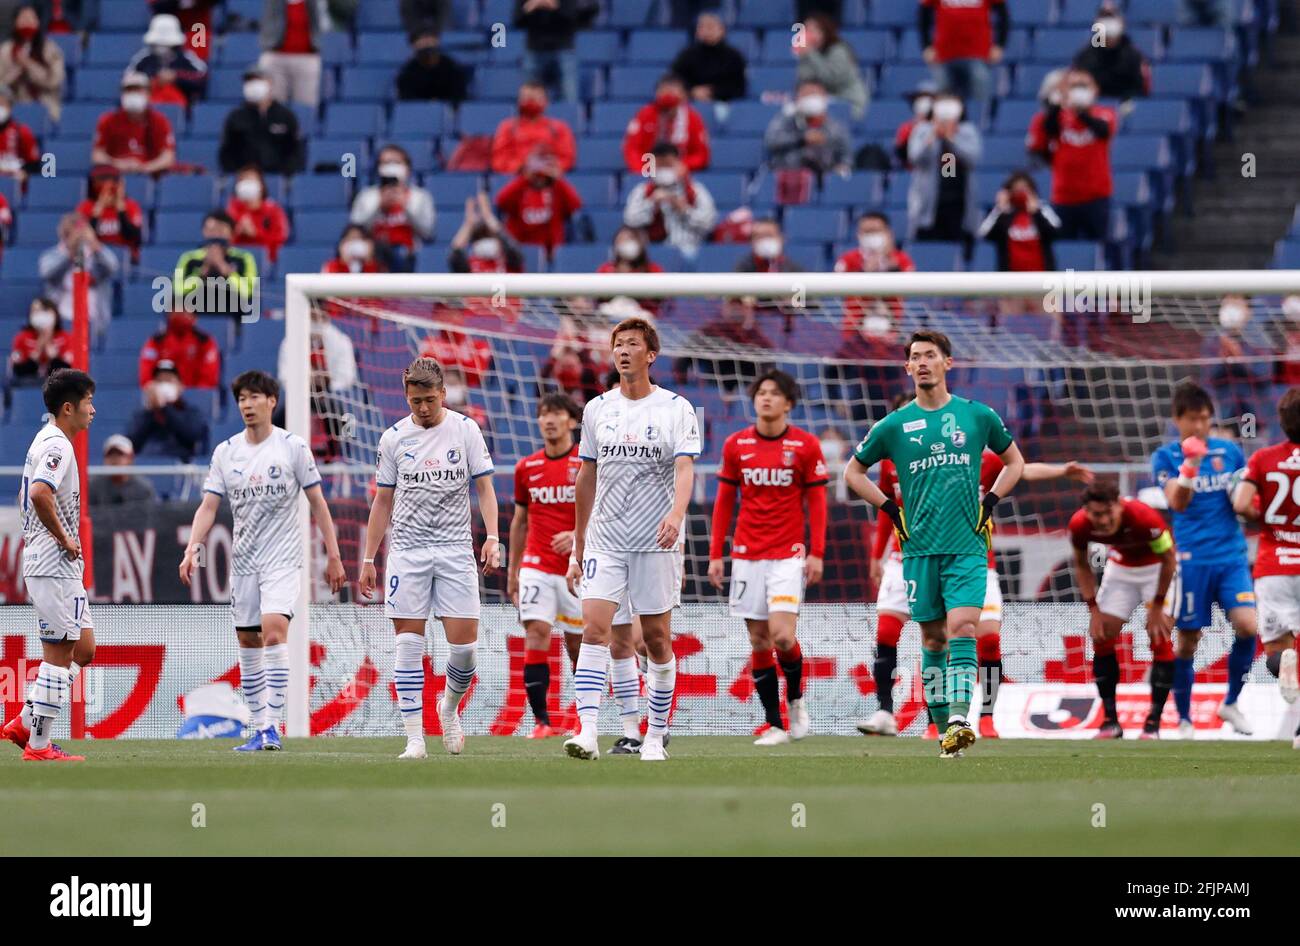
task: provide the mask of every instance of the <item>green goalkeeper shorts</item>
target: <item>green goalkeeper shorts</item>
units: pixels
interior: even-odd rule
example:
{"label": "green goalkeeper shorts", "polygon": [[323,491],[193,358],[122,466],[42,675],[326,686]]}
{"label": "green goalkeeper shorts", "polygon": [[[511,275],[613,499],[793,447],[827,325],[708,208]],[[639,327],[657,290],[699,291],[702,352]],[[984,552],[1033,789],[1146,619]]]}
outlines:
{"label": "green goalkeeper shorts", "polygon": [[936,554],[903,558],[904,583],[908,593],[911,620],[922,622],[938,620],[954,609],[964,607],[983,608],[988,578],[988,560],[986,554]]}

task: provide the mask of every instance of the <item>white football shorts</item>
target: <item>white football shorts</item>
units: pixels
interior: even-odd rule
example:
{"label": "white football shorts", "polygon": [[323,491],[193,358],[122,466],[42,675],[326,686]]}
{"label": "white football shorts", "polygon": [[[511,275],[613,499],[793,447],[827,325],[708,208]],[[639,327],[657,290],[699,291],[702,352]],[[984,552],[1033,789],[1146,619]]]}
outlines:
{"label": "white football shorts", "polygon": [[25,579],[27,595],[36,612],[39,638],[45,642],[54,643],[79,640],[82,628],[94,628],[88,606],[88,593],[81,578],[46,576],[29,576]]}
{"label": "white football shorts", "polygon": [[384,590],[387,616],[393,618],[426,619],[431,615],[438,618],[448,617],[477,619],[480,615],[479,576],[472,545],[468,543],[461,545],[438,545],[412,550],[390,550],[386,561]]}

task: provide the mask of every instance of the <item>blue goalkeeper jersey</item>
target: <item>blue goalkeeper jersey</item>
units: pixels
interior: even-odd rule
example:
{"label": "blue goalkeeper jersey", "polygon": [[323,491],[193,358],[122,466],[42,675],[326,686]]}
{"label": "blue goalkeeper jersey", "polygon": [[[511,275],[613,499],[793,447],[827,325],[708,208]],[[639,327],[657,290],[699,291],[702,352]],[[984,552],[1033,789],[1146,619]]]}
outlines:
{"label": "blue goalkeeper jersey", "polygon": [[[1245,457],[1236,443],[1218,438],[1210,438],[1206,440],[1208,451],[1202,461],[1195,479],[1191,501],[1183,512],[1171,510],[1174,536],[1181,562],[1220,563],[1246,560],[1247,545],[1231,503],[1231,491],[1245,467]],[[1160,447],[1152,456],[1153,476],[1162,491],[1169,480],[1178,478],[1178,471],[1184,459],[1180,443],[1176,441]]]}

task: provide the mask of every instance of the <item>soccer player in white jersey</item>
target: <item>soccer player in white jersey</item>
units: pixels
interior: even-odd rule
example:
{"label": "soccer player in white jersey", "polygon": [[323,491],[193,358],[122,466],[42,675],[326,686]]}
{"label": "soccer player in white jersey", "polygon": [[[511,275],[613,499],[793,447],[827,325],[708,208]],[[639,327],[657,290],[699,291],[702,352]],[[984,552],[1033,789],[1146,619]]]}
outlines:
{"label": "soccer player in white jersey", "polygon": [[231,559],[231,612],[239,644],[240,687],[251,712],[250,737],[236,751],[281,750],[280,729],[289,684],[288,629],[299,594],[303,549],[298,528],[299,495],[306,496],[327,551],[326,579],[336,593],[346,581],[333,522],[310,447],[303,438],[271,424],[279,393],[278,381],[264,371],[252,370],[239,374],[230,386],[246,428],[214,449],[201,503],[193,518],[189,540],[179,570],[180,579],[188,587],[196,568],[204,564],[201,551],[224,497],[230,501],[233,518],[233,549]]}
{"label": "soccer player in white jersey", "polygon": [[403,373],[404,390],[411,413],[381,435],[377,459],[376,492],[369,516],[361,581],[362,595],[371,596],[377,583],[375,557],[391,522],[385,586],[386,610],[396,632],[395,685],[407,744],[399,759],[426,759],[423,720],[425,626],[431,613],[441,622],[449,645],[445,689],[438,707],[444,748],[458,755],[465,745],[458,708],[475,675],[477,629],[480,610],[479,581],[473,552],[469,490],[472,481],[487,534],[479,558],[483,575],[492,574],[501,564],[497,500],[492,481],[493,463],[480,428],[471,418],[443,407],[446,394],[442,367],[432,358],[417,358]]}
{"label": "soccer player in white jersey", "polygon": [[598,759],[597,722],[610,659],[611,626],[621,598],[626,594],[631,613],[639,617],[648,657],[648,729],[640,751],[642,761],[665,760],[664,739],[675,686],[676,666],[671,644],[670,611],[679,602],[682,560],[678,545],[693,483],[694,460],[700,453],[700,435],[694,409],[686,399],[651,383],[649,373],[661,347],[656,329],[645,319],[629,318],[619,323],[611,332],[612,356],[620,377],[619,386],[586,404],[578,453],[583,462],[576,485],[575,544],[568,577],[572,589],[581,581],[584,633],[575,674],[575,696],[580,722],[579,733],[564,743],[567,754],[578,759]]}
{"label": "soccer player in white jersey", "polygon": [[26,455],[19,502],[23,518],[23,572],[27,594],[35,609],[43,658],[20,715],[4,725],[3,736],[23,748],[23,761],[85,761],[83,756],[68,754],[50,740],[52,728],[62,708],[68,703],[77,673],[93,658],[95,643],[83,577],[83,561],[78,536],[81,500],[78,468],[71,439],[89,427],[96,413],[92,401],[96,384],[87,373],[71,369],[61,369],[51,374],[43,386],[43,399],[51,419],[39,430]]}

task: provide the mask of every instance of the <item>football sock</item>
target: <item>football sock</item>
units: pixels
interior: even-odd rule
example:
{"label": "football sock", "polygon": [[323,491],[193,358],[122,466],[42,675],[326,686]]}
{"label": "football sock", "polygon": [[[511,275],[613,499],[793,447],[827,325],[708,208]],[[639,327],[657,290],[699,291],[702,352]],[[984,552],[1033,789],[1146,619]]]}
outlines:
{"label": "football sock", "polygon": [[239,647],[240,687],[250,713],[250,725],[255,731],[266,727],[266,682],[264,666],[264,647]]}
{"label": "football sock", "polygon": [[[1265,661],[1266,667],[1272,676],[1276,678],[1280,676],[1280,666],[1282,654],[1279,650],[1279,652],[1271,653],[1266,654]],[[27,717],[24,717],[25,723]]]}
{"label": "football sock", "polygon": [[424,635],[414,633],[401,633],[396,635],[396,653],[394,669],[394,681],[404,730],[408,738],[423,738],[423,695],[425,676],[423,661],[425,650]]}
{"label": "football sock", "polygon": [[640,677],[636,657],[627,657],[611,660],[611,685],[619,711],[620,721],[625,737],[640,740]]}
{"label": "football sock", "polygon": [[955,716],[965,720],[969,713],[969,709],[977,679],[978,669],[977,644],[973,637],[957,637],[949,640],[948,653],[948,663],[946,675],[950,719]]}
{"label": "football sock", "polygon": [[574,695],[582,734],[596,735],[601,699],[605,688],[607,668],[610,662],[608,646],[593,644],[584,641],[581,645],[577,664],[574,674]]}
{"label": "football sock", "polygon": [[1104,709],[1105,721],[1109,723],[1118,721],[1116,701],[1116,692],[1120,674],[1118,658],[1115,652],[1115,646],[1113,641],[1094,643],[1093,675]]}
{"label": "football sock", "polygon": [[1190,658],[1175,658],[1172,683],[1172,691],[1180,721],[1190,720],[1191,708],[1192,687],[1194,682],[1194,660]]}
{"label": "football sock", "polygon": [[442,700],[444,712],[450,712],[455,710],[470,687],[476,672],[476,641],[464,644],[449,643],[449,652],[446,664],[446,685]]}
{"label": "football sock", "polygon": [[523,677],[526,695],[536,723],[549,726],[550,722],[547,705],[550,677],[548,651],[527,649],[525,653],[525,663],[523,669]]}
{"label": "football sock", "polygon": [[803,661],[800,645],[796,639],[792,648],[787,651],[778,650],[776,655],[780,668],[786,679],[787,685],[787,700],[797,700],[802,698],[802,689],[801,685],[803,668]]}
{"label": "football sock", "polygon": [[1228,688],[1224,703],[1231,705],[1235,704],[1244,686],[1245,680],[1249,674],[1254,661],[1257,645],[1257,638],[1253,635],[1249,637],[1235,637],[1228,656]]}
{"label": "football sock", "polygon": [[1151,714],[1150,719],[1154,721],[1157,727],[1173,683],[1174,671],[1174,661],[1170,659],[1154,661],[1151,668]]}
{"label": "football sock", "polygon": [[897,665],[897,651],[895,646],[879,643],[873,665],[873,672],[880,708],[892,714],[894,710],[893,701],[893,691],[894,677]]}
{"label": "football sock", "polygon": [[70,681],[67,669],[42,662],[32,691],[33,719],[29,744],[34,750],[41,750],[49,745],[53,724],[70,695]]}
{"label": "football sock", "polygon": [[923,646],[921,665],[925,701],[933,721],[940,732],[947,728],[949,712],[946,680],[948,660],[948,650],[933,651]]}
{"label": "football sock", "polygon": [[772,650],[752,652],[752,675],[763,710],[766,723],[774,728],[783,729],[780,712],[779,683]]}
{"label": "football sock", "polygon": [[267,725],[277,729],[283,718],[289,679],[289,662],[287,644],[268,645],[264,649],[264,658],[266,686]]}
{"label": "football sock", "polygon": [[1003,666],[1000,645],[1000,632],[994,632],[977,638],[977,647],[983,680],[983,690],[981,708],[981,715],[993,717],[1003,672]]}
{"label": "football sock", "polygon": [[647,684],[648,710],[648,725],[647,736],[662,736],[666,732],[674,694],[676,673],[676,660],[674,656],[666,663],[661,664],[650,661],[648,665]]}

